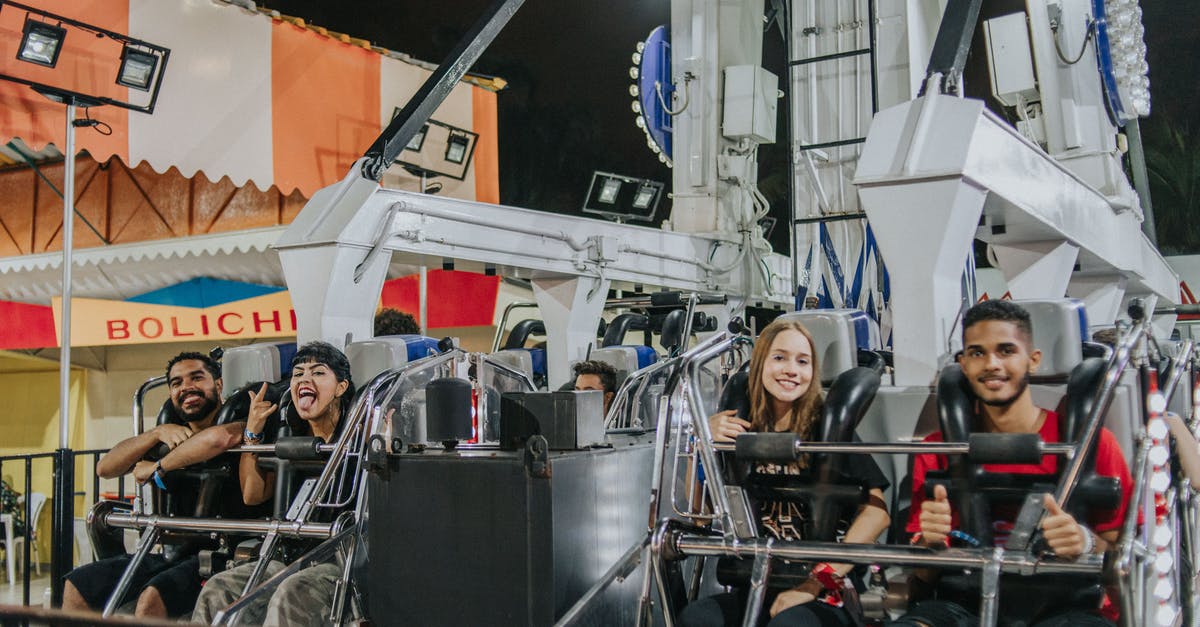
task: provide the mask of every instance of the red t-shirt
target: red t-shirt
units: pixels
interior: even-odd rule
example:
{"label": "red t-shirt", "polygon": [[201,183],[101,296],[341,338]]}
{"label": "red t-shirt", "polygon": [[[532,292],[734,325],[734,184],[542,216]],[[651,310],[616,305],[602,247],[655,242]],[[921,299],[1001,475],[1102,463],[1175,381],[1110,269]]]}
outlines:
{"label": "red t-shirt", "polygon": [[[1121,486],[1121,503],[1117,509],[1093,511],[1086,522],[1089,528],[1097,534],[1121,528],[1131,498],[1132,480],[1122,452],[1113,434],[1106,428],[1102,428],[1095,452],[1095,472],[1099,475],[1118,478]],[[943,471],[949,469],[947,456],[932,454],[920,454],[914,457],[912,476],[912,499],[909,518],[906,528],[909,533],[920,532],[921,505],[925,499],[925,486],[926,474],[930,471]],[[1040,464],[984,464],[984,470],[994,473],[1034,474],[1053,474],[1057,471],[1058,455],[1044,455]],[[996,511],[993,523],[994,534],[997,545],[1002,544],[1012,527],[1018,512],[1014,507],[1011,512]],[[1058,443],[1060,422],[1056,412],[1046,410],[1045,419],[1039,433],[1043,443]],[[1102,613],[1105,617],[1116,621],[1118,611],[1106,598]],[[942,434],[936,431],[925,438],[923,442],[943,442]],[[958,512],[952,509],[953,527],[959,527]]]}

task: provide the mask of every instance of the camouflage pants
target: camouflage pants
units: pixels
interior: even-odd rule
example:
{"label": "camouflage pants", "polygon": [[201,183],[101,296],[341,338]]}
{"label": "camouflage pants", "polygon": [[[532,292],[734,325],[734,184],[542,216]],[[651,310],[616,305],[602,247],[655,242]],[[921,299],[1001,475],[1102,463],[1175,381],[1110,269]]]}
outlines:
{"label": "camouflage pants", "polygon": [[[342,568],[334,563],[322,563],[304,569],[285,579],[264,603],[254,603],[242,612],[239,624],[258,624],[273,626],[332,625],[328,618],[336,582],[341,576]],[[193,622],[211,623],[214,615],[239,598],[246,581],[256,565],[252,563],[244,564],[218,574],[207,581],[202,590],[192,617]],[[284,563],[273,561],[268,564],[264,579],[273,576],[284,568]]]}

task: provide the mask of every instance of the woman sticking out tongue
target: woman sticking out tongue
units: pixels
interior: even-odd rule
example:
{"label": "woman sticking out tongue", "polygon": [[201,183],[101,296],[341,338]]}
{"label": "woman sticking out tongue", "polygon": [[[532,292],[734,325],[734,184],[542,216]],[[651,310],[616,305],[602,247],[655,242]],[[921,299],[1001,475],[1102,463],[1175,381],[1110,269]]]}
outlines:
{"label": "woman sticking out tongue", "polygon": [[[297,424],[293,421],[293,435],[313,435],[328,443],[334,440],[340,423],[353,395],[353,384],[348,360],[340,350],[325,342],[312,342],[300,348],[293,359],[290,389],[293,412],[303,423]],[[257,454],[243,452],[240,463],[240,480],[245,504],[254,505],[264,502],[273,495],[274,473],[260,469],[257,462]],[[267,387],[265,383],[257,393],[250,393],[251,399],[246,428],[245,441],[248,445],[261,443],[268,419],[277,406],[264,400]]]}

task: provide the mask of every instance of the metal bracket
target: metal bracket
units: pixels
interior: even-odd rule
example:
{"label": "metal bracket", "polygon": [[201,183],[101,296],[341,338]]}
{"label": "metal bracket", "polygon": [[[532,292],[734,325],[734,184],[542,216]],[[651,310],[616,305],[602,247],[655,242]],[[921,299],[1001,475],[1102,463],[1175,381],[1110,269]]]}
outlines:
{"label": "metal bracket", "polygon": [[548,443],[542,435],[534,435],[528,439],[524,452],[524,461],[529,477],[547,479],[551,477],[552,471],[548,459]]}

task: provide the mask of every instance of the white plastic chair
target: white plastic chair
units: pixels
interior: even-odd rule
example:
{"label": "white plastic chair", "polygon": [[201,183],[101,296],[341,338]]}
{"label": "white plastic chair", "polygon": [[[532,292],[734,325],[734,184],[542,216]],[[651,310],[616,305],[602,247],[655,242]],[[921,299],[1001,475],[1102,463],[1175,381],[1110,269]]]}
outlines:
{"label": "white plastic chair", "polygon": [[[38,520],[48,498],[44,493],[34,492],[29,495],[30,503],[30,517],[26,525],[31,541],[32,561],[36,574],[41,575],[40,564],[41,563],[37,540]],[[18,536],[13,539],[13,550],[16,551],[15,555],[23,555],[23,548],[24,536]],[[18,499],[23,509],[25,496]]]}

